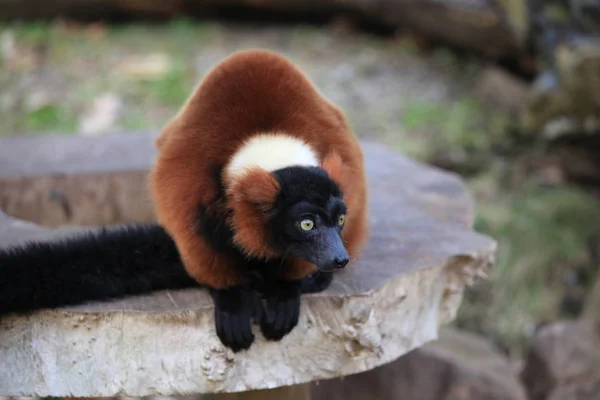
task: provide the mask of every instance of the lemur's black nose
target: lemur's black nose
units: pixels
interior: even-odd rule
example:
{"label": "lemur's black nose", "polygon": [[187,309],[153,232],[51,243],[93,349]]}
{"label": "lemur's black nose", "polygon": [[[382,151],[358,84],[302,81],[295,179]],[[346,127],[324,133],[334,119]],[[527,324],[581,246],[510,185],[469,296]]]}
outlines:
{"label": "lemur's black nose", "polygon": [[335,260],[335,264],[336,268],[340,269],[345,267],[348,263],[349,262],[349,258],[345,257],[341,258],[336,258]]}

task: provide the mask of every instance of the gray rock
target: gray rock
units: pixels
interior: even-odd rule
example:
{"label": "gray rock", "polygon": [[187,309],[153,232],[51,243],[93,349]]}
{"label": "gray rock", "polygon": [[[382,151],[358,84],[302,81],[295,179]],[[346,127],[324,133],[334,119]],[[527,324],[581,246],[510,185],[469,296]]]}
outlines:
{"label": "gray rock", "polygon": [[484,339],[470,333],[449,329],[443,329],[439,339],[411,352],[391,363],[367,372],[344,378],[314,383],[311,392],[313,400],[355,400],[363,399],[414,400],[526,400],[525,391],[508,361]]}
{"label": "gray rock", "polygon": [[543,328],[537,333],[532,342],[525,361],[525,365],[522,375],[522,379],[526,386],[531,400],[597,400],[600,393],[600,340],[596,326],[592,323],[563,321],[554,323]]}
{"label": "gray rock", "polygon": [[538,76],[527,101],[527,107],[523,115],[523,125],[526,130],[532,132],[540,132],[551,138],[567,134],[578,133],[591,133],[600,132],[600,37],[577,37],[562,41],[550,49],[550,67]]}
{"label": "gray rock", "polygon": [[[27,396],[135,396],[238,392],[300,384],[362,372],[393,361],[402,355],[437,338],[439,326],[454,320],[465,287],[484,275],[494,261],[496,245],[491,239],[473,232],[473,201],[459,177],[404,158],[378,144],[363,142],[370,193],[370,219],[372,226],[369,243],[357,261],[339,273],[332,286],[324,292],[303,297],[301,318],[296,328],[280,342],[265,341],[257,330],[255,344],[247,351],[233,354],[222,346],[214,331],[213,306],[207,291],[195,289],[162,292],[115,301],[88,304],[0,319],[0,394]],[[14,180],[44,173],[71,178],[146,170],[153,158],[151,139],[147,135],[124,136],[115,135],[92,138],[43,138],[39,143],[61,149],[60,158],[53,152],[37,150],[35,143],[14,141],[7,154],[24,163],[17,167],[0,156],[0,171]],[[0,216],[0,246],[7,246],[28,240],[61,236],[85,228],[72,226],[48,229],[5,216]],[[139,196],[131,207],[150,208]],[[18,154],[20,149],[40,156],[28,161],[27,153]],[[141,175],[127,175],[134,185]],[[93,207],[109,207],[99,200]],[[6,150],[6,142],[1,142],[0,149]],[[74,200],[71,207],[80,207]]]}
{"label": "gray rock", "polygon": [[1,139],[0,144],[0,208],[11,216],[50,227],[65,225],[81,225],[88,226],[126,222],[147,222],[155,219],[147,188],[146,173],[154,158],[153,137],[145,134],[109,135],[102,138],[47,136],[37,138],[27,137]]}
{"label": "gray rock", "polygon": [[[589,292],[586,297],[584,305],[582,314],[582,318],[590,323],[595,324],[600,327],[600,271],[598,271],[595,278],[594,282]],[[600,240],[598,243],[598,249],[600,252]]]}
{"label": "gray rock", "polygon": [[475,84],[475,94],[491,107],[495,107],[511,115],[519,115],[524,111],[529,90],[529,86],[524,82],[506,72],[500,68],[490,67],[482,71],[477,78]]}

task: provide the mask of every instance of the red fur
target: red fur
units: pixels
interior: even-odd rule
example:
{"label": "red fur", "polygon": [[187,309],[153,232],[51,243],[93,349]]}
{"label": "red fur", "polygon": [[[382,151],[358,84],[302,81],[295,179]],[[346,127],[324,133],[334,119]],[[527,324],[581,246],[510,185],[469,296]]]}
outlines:
{"label": "red fur", "polygon": [[228,190],[229,198],[228,207],[235,211],[229,220],[235,228],[234,241],[248,256],[264,259],[275,257],[279,255],[269,250],[266,226],[267,220],[264,213],[272,207],[279,189],[279,183],[272,174],[260,169],[253,169],[247,173]]}
{"label": "red fur", "polygon": [[[222,288],[244,282],[238,270],[243,267],[243,259],[216,254],[195,230],[198,209],[201,204],[209,206],[210,212],[225,216],[229,207],[233,207],[232,221],[235,231],[235,241],[251,254],[267,257],[276,256],[266,247],[265,234],[256,204],[264,206],[274,199],[277,186],[268,174],[251,171],[237,185],[228,189],[228,201],[222,204],[213,202],[218,189],[213,178],[213,168],[227,163],[240,145],[252,135],[268,132],[282,132],[299,138],[310,144],[316,152],[324,167],[341,186],[348,209],[343,235],[351,257],[355,257],[366,237],[367,230],[366,211],[366,183],[362,152],[356,138],[347,126],[343,113],[321,95],[301,72],[285,58],[268,51],[254,50],[236,53],[217,65],[201,82],[182,109],[165,128],[157,140],[158,158],[150,176],[150,185],[159,221],[175,240],[188,273],[201,283],[217,288]],[[314,270],[314,266],[296,259],[288,270],[288,277],[299,278]]]}
{"label": "red fur", "polygon": [[294,257],[286,263],[286,268],[283,272],[283,276],[285,279],[294,280],[302,279],[311,273],[317,270],[317,267],[305,260],[296,257]]}

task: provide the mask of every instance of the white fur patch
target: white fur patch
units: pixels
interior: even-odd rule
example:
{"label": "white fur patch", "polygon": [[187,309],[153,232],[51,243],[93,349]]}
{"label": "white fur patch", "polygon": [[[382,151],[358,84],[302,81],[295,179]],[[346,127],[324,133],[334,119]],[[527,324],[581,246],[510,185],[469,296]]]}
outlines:
{"label": "white fur patch", "polygon": [[284,134],[262,134],[253,137],[245,143],[233,156],[226,168],[227,175],[231,178],[238,177],[251,168],[256,167],[263,169],[270,172],[287,167],[294,166],[318,166],[319,162],[315,153],[310,146],[305,143],[301,140]]}

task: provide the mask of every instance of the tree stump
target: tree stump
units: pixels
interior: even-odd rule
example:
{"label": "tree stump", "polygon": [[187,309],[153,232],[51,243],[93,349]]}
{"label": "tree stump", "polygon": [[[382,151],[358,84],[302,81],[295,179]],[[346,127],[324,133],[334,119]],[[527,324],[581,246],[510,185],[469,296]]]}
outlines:
{"label": "tree stump", "polygon": [[[222,345],[214,332],[213,305],[208,293],[201,289],[164,291],[112,301],[41,311],[21,316],[11,316],[0,320],[0,395],[93,397],[204,394],[209,398],[308,398],[307,382],[363,372],[394,360],[413,349],[437,338],[439,326],[451,322],[460,304],[464,288],[486,272],[493,262],[497,243],[473,231],[473,201],[458,176],[411,161],[376,143],[363,142],[369,183],[371,232],[369,242],[360,258],[337,274],[332,286],[324,292],[303,296],[299,323],[291,333],[278,342],[265,341],[257,329],[255,342],[248,351],[233,353]],[[51,198],[51,192],[60,192],[67,226],[48,228],[0,214],[0,246],[4,247],[32,239],[45,239],[93,228],[81,226],[78,219],[90,213],[99,217],[89,224],[115,223],[113,215],[120,215],[120,222],[130,220],[124,209],[133,209],[142,214],[152,208],[144,188],[129,204],[113,192],[122,188],[139,187],[155,155],[150,134],[80,138],[54,137],[0,140],[0,205],[11,214],[27,219],[27,211]],[[81,183],[92,189],[96,183],[102,188],[82,192]]]}

